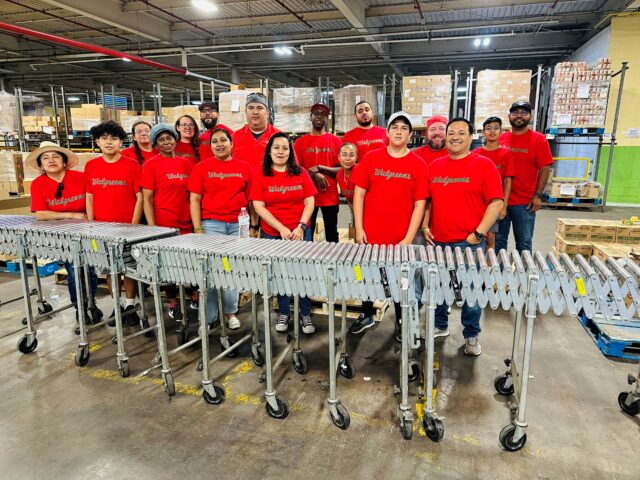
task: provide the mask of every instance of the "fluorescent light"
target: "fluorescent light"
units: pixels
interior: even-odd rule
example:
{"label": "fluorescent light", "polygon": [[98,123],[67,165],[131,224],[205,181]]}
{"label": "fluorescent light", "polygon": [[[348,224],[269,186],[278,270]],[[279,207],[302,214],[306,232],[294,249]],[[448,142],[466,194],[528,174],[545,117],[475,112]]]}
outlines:
{"label": "fluorescent light", "polygon": [[282,55],[292,55],[293,51],[292,47],[286,46],[278,46],[274,48],[274,52],[277,54]]}
{"label": "fluorescent light", "polygon": [[131,62],[131,59],[124,57],[121,59],[126,62]]}
{"label": "fluorescent light", "polygon": [[202,11],[209,13],[217,12],[218,8],[216,4],[215,4],[209,0],[192,0],[191,3],[192,6]]}
{"label": "fluorescent light", "polygon": [[481,44],[481,39],[477,38],[476,38],[473,43],[475,47],[479,47]]}
{"label": "fluorescent light", "polygon": [[488,46],[490,44],[491,40],[490,38],[484,38],[482,43],[484,47],[485,46]]}
{"label": "fluorescent light", "polygon": [[457,90],[459,92],[463,92],[467,91],[467,88],[463,86],[464,87],[458,87]]}
{"label": "fluorescent light", "polygon": [[75,96],[70,96],[72,97],[67,97],[67,101],[74,102],[80,101],[80,98]]}

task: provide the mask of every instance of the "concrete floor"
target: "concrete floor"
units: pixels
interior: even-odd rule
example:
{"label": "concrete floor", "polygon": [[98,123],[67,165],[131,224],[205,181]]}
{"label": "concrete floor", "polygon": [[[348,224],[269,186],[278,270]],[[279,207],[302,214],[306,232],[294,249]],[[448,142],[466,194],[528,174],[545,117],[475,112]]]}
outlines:
{"label": "concrete floor", "polygon": [[[292,413],[282,422],[265,415],[262,384],[257,381],[260,372],[243,347],[239,359],[227,359],[213,366],[214,374],[227,389],[227,400],[219,407],[204,403],[195,366],[200,348],[191,349],[172,358],[179,393],[171,400],[164,393],[158,370],[145,377],[135,376],[150,365],[156,350],[154,341],[140,337],[128,344],[132,377],[121,380],[115,367],[115,349],[105,328],[93,334],[91,360],[87,368],[77,368],[73,360],[77,339],[72,332],[74,322],[71,310],[38,326],[39,348],[30,356],[16,351],[23,305],[16,303],[0,307],[0,350],[2,397],[0,404],[0,479],[26,479],[303,478],[377,479],[382,478],[557,478],[564,479],[639,478],[640,418],[626,417],[617,406],[617,394],[626,388],[626,373],[637,373],[637,366],[604,357],[574,318],[548,315],[537,320],[528,406],[528,442],[523,450],[510,454],[501,449],[497,434],[511,419],[505,399],[495,393],[492,380],[505,369],[502,360],[510,355],[513,323],[511,313],[487,311],[482,322],[482,356],[473,359],[463,356],[459,309],[451,315],[451,337],[436,343],[442,367],[436,398],[438,411],[444,417],[445,435],[441,443],[431,443],[418,428],[410,442],[401,439],[392,387],[397,382],[398,356],[394,351],[392,314],[366,334],[347,340],[357,371],[352,381],[339,377],[338,394],[351,413],[352,426],[344,432],[330,422],[326,405],[327,359],[326,317],[316,316],[317,334],[302,341],[311,368],[305,376],[297,375],[288,361],[276,375],[278,392],[288,400]],[[636,212],[615,207],[604,214],[587,212],[544,210],[539,214],[534,247],[544,251],[552,247],[557,216],[619,218]],[[1,274],[2,296],[6,299],[20,292],[17,277]],[[112,312],[106,296],[99,299],[106,314]],[[50,277],[43,283],[46,292],[54,285]],[[278,350],[284,343],[282,335],[276,338]],[[67,288],[57,287],[63,301]],[[248,320],[246,307],[240,317]]]}

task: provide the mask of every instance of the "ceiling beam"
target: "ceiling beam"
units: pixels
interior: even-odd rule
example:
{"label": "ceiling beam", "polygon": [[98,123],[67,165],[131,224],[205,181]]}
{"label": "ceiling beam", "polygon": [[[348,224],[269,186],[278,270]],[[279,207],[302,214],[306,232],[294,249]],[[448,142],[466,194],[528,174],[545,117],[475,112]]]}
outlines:
{"label": "ceiling beam", "polygon": [[[290,14],[277,14],[273,15],[243,17],[205,20],[193,22],[201,27],[210,29],[214,28],[245,27],[260,25],[274,25],[294,23],[298,23],[301,21]],[[304,20],[309,22],[331,20],[340,20],[344,18],[340,12],[336,10],[331,10],[327,11],[321,11],[303,12]],[[172,30],[185,30],[194,28],[187,23],[183,22],[177,22],[172,25]]]}

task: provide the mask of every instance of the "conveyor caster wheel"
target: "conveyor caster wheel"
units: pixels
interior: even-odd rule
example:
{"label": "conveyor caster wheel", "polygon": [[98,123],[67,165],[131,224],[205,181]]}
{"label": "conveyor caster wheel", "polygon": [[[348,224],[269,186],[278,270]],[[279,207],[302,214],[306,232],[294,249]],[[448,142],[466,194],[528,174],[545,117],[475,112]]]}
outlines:
{"label": "conveyor caster wheel", "polygon": [[75,359],[76,366],[83,367],[87,365],[90,357],[89,347],[86,345],[82,346],[79,346],[76,352]]}
{"label": "conveyor caster wheel", "polygon": [[302,351],[293,353],[293,362],[294,368],[297,373],[302,375],[308,372],[308,366],[307,359]]}
{"label": "conveyor caster wheel", "polygon": [[408,419],[403,417],[401,421],[401,431],[402,435],[405,440],[410,440],[412,439],[413,431],[413,423],[412,419]]}
{"label": "conveyor caster wheel", "polygon": [[345,378],[349,379],[353,379],[355,375],[355,368],[352,361],[350,357],[346,356],[340,360],[338,367],[339,367],[339,373]]}
{"label": "conveyor caster wheel", "polygon": [[179,329],[177,333],[177,342],[178,346],[181,346],[188,342],[190,335],[190,333],[188,329]]}
{"label": "conveyor caster wheel", "polygon": [[410,364],[409,368],[408,381],[410,382],[414,382],[420,379],[421,377],[421,372],[422,374],[421,368],[419,364],[414,362],[415,363]]}
{"label": "conveyor caster wheel", "polygon": [[122,378],[126,378],[129,377],[130,373],[130,369],[129,365],[128,360],[122,360],[118,362],[118,367],[119,373]]}
{"label": "conveyor caster wheel", "polygon": [[118,341],[117,343],[117,336],[112,336],[111,341],[111,342],[113,345],[117,345]]}
{"label": "conveyor caster wheel", "polygon": [[509,379],[510,381],[511,375],[504,374],[495,378],[494,386],[498,394],[505,396],[508,396],[514,393],[514,388],[513,384],[507,386],[506,384]]}
{"label": "conveyor caster wheel", "polygon": [[628,392],[621,392],[618,397],[618,403],[621,409],[627,414],[631,416],[639,415],[640,411],[640,398],[629,404],[626,403],[629,396],[632,396],[632,394]]}
{"label": "conveyor caster wheel", "polygon": [[44,314],[53,311],[53,308],[48,302],[44,301],[43,300],[42,304],[38,305],[38,310],[39,314],[43,315]]}
{"label": "conveyor caster wheel", "polygon": [[164,385],[166,393],[170,396],[174,396],[176,392],[174,379],[172,374],[168,373],[163,375]]}
{"label": "conveyor caster wheel", "polygon": [[203,397],[205,401],[209,404],[216,405],[223,403],[226,397],[226,392],[224,388],[220,385],[216,383],[213,383],[212,386],[215,392],[215,396],[212,396],[207,390],[203,390]]}
{"label": "conveyor caster wheel", "polygon": [[261,345],[252,349],[252,357],[253,361],[256,366],[261,367],[264,365],[265,361],[264,347]]}
{"label": "conveyor caster wheel", "polygon": [[350,426],[350,416],[348,410],[342,404],[338,403],[336,407],[338,414],[337,418],[330,410],[331,421],[340,429],[345,430]]}
{"label": "conveyor caster wheel", "polygon": [[276,394],[275,399],[277,403],[277,410],[274,410],[271,406],[267,400],[266,409],[269,416],[276,419],[284,419],[289,415],[288,405],[287,401],[282,397]]}
{"label": "conveyor caster wheel", "polygon": [[21,353],[25,354],[32,353],[37,347],[38,343],[36,338],[35,337],[31,343],[29,343],[29,341],[28,336],[25,335],[19,340],[18,345],[18,349]]}
{"label": "conveyor caster wheel", "polygon": [[511,452],[517,451],[523,448],[527,439],[526,432],[516,443],[513,439],[515,432],[516,428],[513,424],[509,424],[502,429],[499,435],[499,440],[504,449]]}
{"label": "conveyor caster wheel", "polygon": [[423,427],[425,431],[428,438],[434,442],[438,442],[441,441],[444,435],[444,426],[441,420],[437,418],[434,418],[426,415],[423,419]]}
{"label": "conveyor caster wheel", "polygon": [[22,325],[25,326],[27,325],[27,319],[26,317],[22,319],[21,322]]}

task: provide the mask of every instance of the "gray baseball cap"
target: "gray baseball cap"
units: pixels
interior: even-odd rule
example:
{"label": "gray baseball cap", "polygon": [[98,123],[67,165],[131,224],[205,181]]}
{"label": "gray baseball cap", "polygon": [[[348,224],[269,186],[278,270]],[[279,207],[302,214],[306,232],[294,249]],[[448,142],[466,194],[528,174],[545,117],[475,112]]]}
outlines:
{"label": "gray baseball cap", "polygon": [[246,101],[247,105],[251,103],[258,103],[262,104],[266,107],[268,108],[268,102],[267,97],[260,93],[251,93],[247,96]]}

